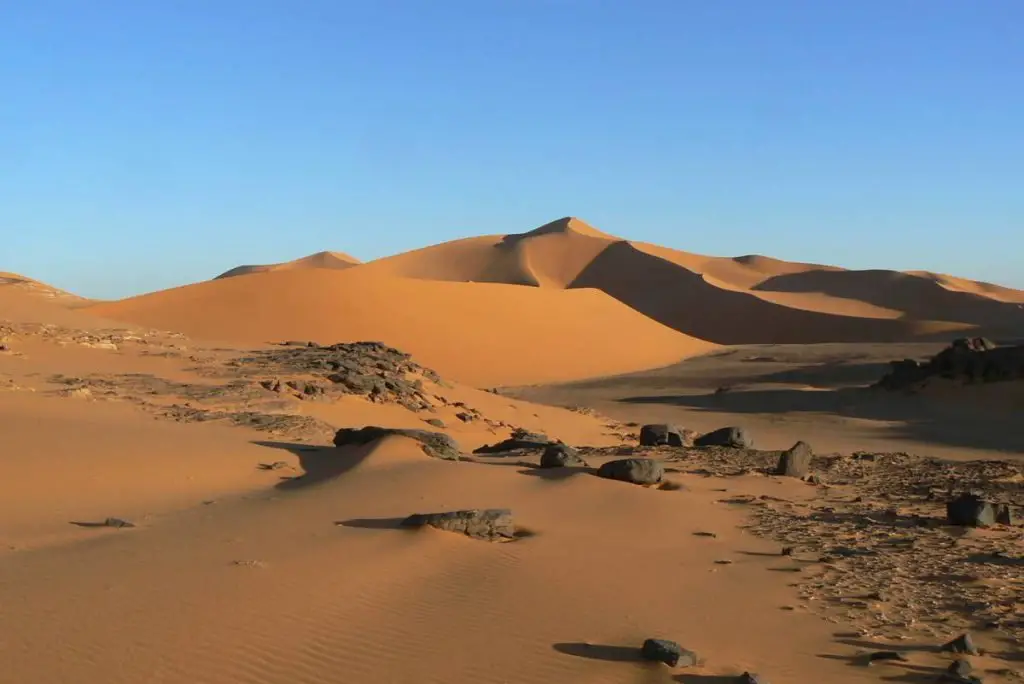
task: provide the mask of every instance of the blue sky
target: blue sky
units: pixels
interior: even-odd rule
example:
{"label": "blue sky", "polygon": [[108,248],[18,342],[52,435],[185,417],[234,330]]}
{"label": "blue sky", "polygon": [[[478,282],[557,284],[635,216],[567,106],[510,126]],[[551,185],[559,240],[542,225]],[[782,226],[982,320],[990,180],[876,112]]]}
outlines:
{"label": "blue sky", "polygon": [[0,269],[17,271],[89,296],[118,297],[204,279],[237,264],[286,260],[329,248],[367,259],[468,235],[521,232],[563,215],[577,215],[609,233],[702,253],[730,255],[754,253],[861,268],[932,269],[1024,287],[1024,3],[1016,0],[407,0],[0,0]]}

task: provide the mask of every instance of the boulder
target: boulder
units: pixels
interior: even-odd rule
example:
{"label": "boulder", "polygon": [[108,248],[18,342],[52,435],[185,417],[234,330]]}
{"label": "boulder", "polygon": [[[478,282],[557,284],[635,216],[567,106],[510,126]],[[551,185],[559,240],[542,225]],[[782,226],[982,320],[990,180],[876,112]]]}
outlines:
{"label": "boulder", "polygon": [[675,425],[667,424],[648,424],[641,427],[639,438],[639,446],[663,446],[684,447],[693,446],[693,432]]}
{"label": "boulder", "polygon": [[753,448],[753,440],[744,428],[732,426],[721,428],[700,436],[694,440],[694,445],[700,447],[715,446],[735,448]]}
{"label": "boulder", "polygon": [[697,655],[693,652],[683,648],[677,642],[661,639],[649,638],[644,641],[641,650],[642,659],[663,663],[671,667],[675,667],[681,664],[683,667],[697,665]]}
{"label": "boulder", "polygon": [[401,524],[405,527],[418,527],[429,526],[437,529],[459,533],[477,539],[492,541],[513,538],[516,534],[511,510],[505,509],[471,509],[465,510],[409,515]]}
{"label": "boulder", "polygon": [[971,637],[967,632],[941,646],[940,650],[944,652],[948,652],[960,654],[974,655],[976,656],[980,654]]}
{"label": "boulder", "polygon": [[460,460],[461,452],[459,445],[453,438],[445,433],[414,429],[385,428],[374,426],[368,426],[361,428],[342,428],[336,432],[333,442],[336,447],[352,445],[364,445],[391,435],[408,437],[421,443],[423,451],[429,456],[445,460]]}
{"label": "boulder", "polygon": [[737,684],[769,684],[756,674],[745,672],[736,679]]}
{"label": "boulder", "polygon": [[804,477],[809,474],[813,453],[812,448],[805,442],[799,441],[780,455],[776,470],[776,475],[800,478]]}
{"label": "boulder", "polygon": [[946,504],[947,516],[947,521],[949,525],[976,527],[986,527],[995,523],[997,515],[996,507],[975,494],[965,493]]}
{"label": "boulder", "polygon": [[548,445],[541,456],[540,463],[540,468],[553,468],[579,466],[580,467],[589,467],[586,462],[573,447],[561,443]]}
{"label": "boulder", "polygon": [[664,470],[661,464],[654,460],[646,458],[628,458],[610,461],[601,465],[597,471],[597,475],[604,478],[616,480],[642,485],[660,484],[664,475]]}

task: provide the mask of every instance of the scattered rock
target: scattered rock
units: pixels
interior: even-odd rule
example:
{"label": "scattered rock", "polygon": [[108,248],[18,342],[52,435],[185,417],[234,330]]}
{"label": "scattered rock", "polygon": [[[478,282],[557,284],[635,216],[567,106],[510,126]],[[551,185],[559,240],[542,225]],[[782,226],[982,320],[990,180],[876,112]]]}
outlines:
{"label": "scattered rock", "polygon": [[284,461],[277,461],[270,463],[262,463],[258,464],[259,469],[264,470],[276,470],[283,469],[288,467],[288,463]]}
{"label": "scattered rock", "polygon": [[601,465],[597,471],[597,475],[604,478],[622,481],[642,485],[651,485],[660,483],[664,475],[664,468],[659,462],[646,458],[628,458],[610,461]]}
{"label": "scattered rock", "polygon": [[703,447],[718,446],[723,447],[748,449],[753,447],[753,441],[746,430],[741,427],[724,427],[698,437],[694,441],[694,446]]}
{"label": "scattered rock", "polygon": [[441,419],[435,418],[431,418],[424,421],[431,426],[441,428],[445,428],[445,423]]}
{"label": "scattered rock", "polygon": [[336,432],[333,442],[336,447],[351,445],[364,445],[388,436],[395,435],[410,438],[420,442],[425,453],[429,456],[445,460],[460,460],[461,452],[459,445],[453,438],[445,433],[414,429],[385,428],[374,426],[369,426],[361,428],[342,428]]}
{"label": "scattered rock", "polygon": [[460,533],[473,538],[491,541],[514,538],[516,532],[511,511],[507,509],[473,509],[457,511],[411,515],[402,521],[402,526],[409,527],[429,526],[442,530]]}
{"label": "scattered rock", "polygon": [[965,493],[946,503],[947,519],[948,524],[959,526],[980,527],[990,526],[995,523],[997,515],[996,507],[975,494]]}
{"label": "scattered rock", "polygon": [[802,441],[798,441],[791,448],[780,455],[778,464],[775,473],[776,475],[800,478],[807,476],[810,470],[813,453],[810,445]]}
{"label": "scattered rock", "polygon": [[980,651],[976,647],[970,634],[965,633],[961,635],[941,646],[940,650],[944,652],[950,652],[960,654],[975,655],[980,655]]}
{"label": "scattered rock", "polygon": [[675,425],[667,424],[649,424],[641,427],[639,441],[640,446],[662,446],[685,447],[692,446],[695,433]]}
{"label": "scattered rock", "polygon": [[890,390],[914,390],[926,385],[931,378],[937,377],[964,383],[982,383],[1024,379],[1024,345],[998,347],[985,338],[958,338],[951,345],[924,363],[909,359],[892,362],[890,371],[874,386]]}
{"label": "scattered rock", "polygon": [[696,665],[698,661],[696,653],[683,648],[677,642],[661,639],[649,638],[644,641],[641,651],[642,659],[663,663],[671,667],[676,667],[680,665],[684,667]]}
{"label": "scattered rock", "polygon": [[560,444],[551,444],[546,447],[540,459],[540,468],[553,468],[579,466],[580,467],[588,467],[587,463],[579,454],[577,450],[570,446],[558,443]]}

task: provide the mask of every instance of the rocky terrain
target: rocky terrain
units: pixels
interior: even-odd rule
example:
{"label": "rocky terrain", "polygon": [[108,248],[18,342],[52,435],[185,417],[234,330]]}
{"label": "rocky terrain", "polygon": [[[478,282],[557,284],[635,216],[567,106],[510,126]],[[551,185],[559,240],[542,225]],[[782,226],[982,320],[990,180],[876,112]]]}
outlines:
{"label": "rocky terrain", "polygon": [[892,368],[876,385],[882,388],[892,390],[916,391],[922,389],[935,380],[944,380],[965,384],[1001,382],[1024,379],[1024,345],[1013,345],[999,346],[986,338],[959,338],[930,359],[923,362],[912,359],[908,359],[892,362]]}

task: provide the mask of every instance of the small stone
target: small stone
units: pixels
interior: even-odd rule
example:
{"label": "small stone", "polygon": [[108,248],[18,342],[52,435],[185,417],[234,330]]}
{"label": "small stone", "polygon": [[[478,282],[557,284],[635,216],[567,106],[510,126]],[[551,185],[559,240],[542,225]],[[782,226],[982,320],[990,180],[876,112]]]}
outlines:
{"label": "small stone", "polygon": [[540,459],[540,468],[555,468],[576,466],[585,467],[589,467],[586,462],[573,447],[561,443],[557,444],[552,444],[546,447]]}
{"label": "small stone", "polygon": [[435,418],[431,418],[424,421],[433,427],[444,428],[445,424],[441,419]]}
{"label": "small stone", "polygon": [[698,656],[693,652],[683,648],[676,642],[668,640],[651,638],[644,641],[641,651],[642,657],[647,660],[661,662],[671,667],[681,666],[685,667],[696,665]]}
{"label": "small stone", "polygon": [[104,520],[103,526],[120,529],[121,528],[131,528],[135,527],[135,524],[127,520],[110,517]]}
{"label": "small stone", "polygon": [[658,484],[664,476],[664,470],[661,464],[651,459],[643,458],[629,458],[610,461],[602,464],[598,470],[597,475],[604,478],[628,482],[635,484],[644,485]]}
{"label": "small stone", "polygon": [[464,534],[469,537],[491,541],[515,538],[515,529],[511,511],[507,509],[471,509],[457,511],[409,515],[400,525],[406,527],[418,527],[429,526],[437,529]]}
{"label": "small stone", "polygon": [[965,633],[943,645],[940,650],[944,652],[949,652],[961,654],[976,655],[980,654],[972,639],[970,634]]}
{"label": "small stone", "polygon": [[776,475],[792,477],[798,478],[802,478],[808,475],[813,455],[810,445],[802,441],[798,441],[788,450],[781,454],[776,469]]}

